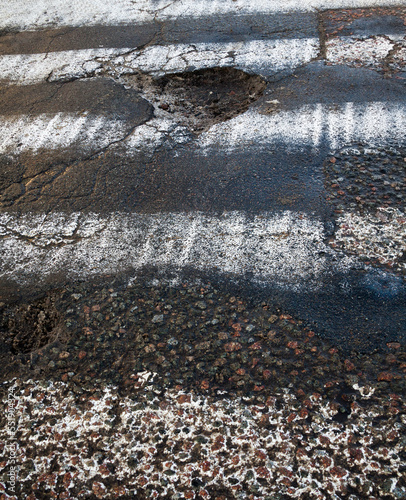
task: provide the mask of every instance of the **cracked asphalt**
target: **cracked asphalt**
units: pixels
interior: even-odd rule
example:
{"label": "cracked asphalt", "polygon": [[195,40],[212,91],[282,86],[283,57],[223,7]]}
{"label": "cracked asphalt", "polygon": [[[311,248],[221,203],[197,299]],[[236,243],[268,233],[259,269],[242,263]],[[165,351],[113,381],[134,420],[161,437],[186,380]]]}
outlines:
{"label": "cracked asphalt", "polygon": [[[170,2],[114,0],[108,9],[100,3],[71,8],[56,0],[32,16],[19,0],[0,8],[0,372],[3,393],[1,498],[405,498],[404,424],[406,304],[406,143],[405,63],[406,59],[406,8],[390,2],[357,2],[349,8],[341,2],[255,2],[247,7],[241,0],[197,6],[187,0]],[[7,436],[19,439],[19,459],[10,452]],[[227,415],[238,414],[236,430]],[[204,426],[207,417],[220,424]]]}

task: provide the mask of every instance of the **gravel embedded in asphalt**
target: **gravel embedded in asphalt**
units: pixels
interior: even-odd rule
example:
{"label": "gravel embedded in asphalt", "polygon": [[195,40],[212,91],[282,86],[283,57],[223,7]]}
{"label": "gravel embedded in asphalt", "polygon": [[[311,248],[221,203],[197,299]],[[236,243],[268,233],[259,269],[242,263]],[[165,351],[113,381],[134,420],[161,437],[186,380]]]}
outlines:
{"label": "gravel embedded in asphalt", "polygon": [[350,148],[346,148],[331,155],[324,163],[325,185],[328,195],[328,201],[338,210],[346,210],[362,214],[369,213],[375,214],[379,208],[395,208],[405,212],[406,180],[406,149],[400,146],[372,148],[357,144]]}
{"label": "gravel embedded in asphalt", "polygon": [[[403,306],[406,231],[405,184],[406,149],[388,143],[404,140],[403,84],[405,64],[404,8],[348,9],[300,15],[306,28],[299,38],[291,38],[293,19],[275,16],[286,39],[256,40],[268,18],[255,27],[237,6],[236,23],[250,25],[232,43],[179,40],[176,29],[196,38],[190,7],[188,24],[164,25],[166,6],[158,16],[162,40],[146,38],[137,50],[91,49],[84,54],[57,44],[74,32],[75,43],[91,43],[90,26],[46,32],[46,54],[21,54],[20,40],[33,40],[34,32],[6,34],[16,52],[1,58],[10,79],[5,111],[6,156],[1,203],[6,209],[3,239],[10,250],[10,234],[21,243],[44,244],[48,266],[55,265],[63,284],[66,276],[60,260],[47,250],[80,240],[78,219],[86,226],[86,216],[70,213],[71,209],[91,211],[96,232],[95,206],[105,211],[131,208],[148,213],[171,209],[175,214],[199,210],[254,210],[304,207],[313,210],[326,191],[330,245],[361,260],[363,265],[337,283],[343,293],[328,314],[329,338],[323,335],[319,312],[326,305],[305,290],[280,308],[277,289],[282,275],[281,259],[273,254],[272,295],[247,293],[234,283],[226,287],[204,281],[133,280],[127,286],[115,278],[109,283],[78,283],[49,291],[39,298],[0,296],[0,450],[0,499],[97,498],[239,499],[330,498],[402,499],[406,497],[405,383],[406,363]],[[107,74],[140,91],[137,65],[146,71],[175,72],[154,83],[154,119],[151,105],[120,85],[90,77]],[[369,148],[359,145],[329,154],[321,176],[306,164],[319,161],[312,153],[296,157],[287,150],[302,144],[325,151],[356,140],[370,142]],[[251,73],[291,71],[314,59],[313,63],[271,83],[254,109],[223,126],[207,127],[246,111],[265,89],[265,81]],[[10,226],[16,208],[32,213],[39,209],[40,225],[34,217],[23,232]],[[226,248],[238,247],[254,226],[244,225],[245,215],[240,218],[236,239],[225,232]],[[290,246],[276,245],[281,255],[289,255],[298,277],[303,277],[296,254],[297,239]],[[165,234],[147,233],[152,252],[159,262]],[[100,100],[108,95],[102,110],[107,117],[127,116],[123,123],[85,115],[87,109],[101,111]],[[55,207],[66,224],[48,240]],[[213,66],[238,65],[252,76],[228,67],[187,72],[206,67],[208,55]],[[302,194],[311,191],[317,178],[321,188],[301,206]],[[254,142],[269,152],[245,157]],[[33,251],[18,264],[33,279],[26,263],[33,259]],[[110,27],[98,27],[97,33],[111,38]],[[58,148],[69,140],[76,146],[61,153]],[[121,35],[132,38],[131,26],[122,26]],[[32,105],[15,102],[23,95],[36,102]],[[16,254],[11,251],[11,272],[16,274]],[[96,263],[89,252],[86,264],[95,271]],[[279,231],[271,237],[284,240],[289,232]],[[302,321],[305,308],[314,323]],[[315,268],[307,259],[306,268],[315,276]],[[173,269],[186,259],[170,260]],[[371,149],[374,140],[388,146]],[[314,224],[307,232],[316,242]],[[16,83],[31,83],[37,86],[13,87]],[[126,236],[115,226],[121,244]],[[217,25],[219,16],[206,17]],[[66,99],[71,88],[76,99]],[[351,300],[362,307],[348,308]],[[239,77],[245,85],[233,87]],[[215,256],[222,259],[222,246]]]}
{"label": "gravel embedded in asphalt", "polygon": [[[348,351],[323,339],[301,321],[267,302],[202,283],[169,283],[138,280],[127,286],[112,284],[76,284],[23,304],[2,303],[2,336],[9,348],[1,355],[2,436],[7,444],[9,425],[18,439],[18,477],[16,497],[4,493],[2,498],[44,499],[49,498],[139,498],[217,498],[317,498],[402,498],[406,492],[404,442],[402,434],[406,421],[404,402],[406,361],[405,347],[395,340],[384,349],[367,355]],[[1,462],[0,488],[7,492],[9,461]]]}
{"label": "gravel embedded in asphalt", "polygon": [[337,229],[330,243],[335,248],[356,255],[368,263],[379,266],[402,275],[406,275],[406,215],[405,199],[406,193],[406,149],[400,146],[371,148],[358,144],[353,147],[334,152],[324,163],[325,185],[327,193],[327,200],[332,206],[336,215]]}
{"label": "gravel embedded in asphalt", "polygon": [[361,381],[376,382],[380,372],[388,372],[393,391],[404,390],[403,368],[404,358],[403,346],[396,350],[392,362],[387,360],[392,348],[371,355],[345,351],[345,347],[320,338],[317,333],[285,311],[281,311],[273,304],[220,290],[209,284],[184,283],[177,286],[140,280],[128,286],[78,284],[60,291],[50,291],[46,297],[23,304],[4,304],[2,315],[2,337],[7,347],[2,354],[2,380],[8,380],[13,376],[36,377],[67,381],[81,385],[110,382],[117,385],[124,391],[133,389],[130,374],[147,371],[160,374],[163,389],[179,385],[188,390],[192,389],[213,395],[224,390],[239,396],[257,394],[291,386],[306,393],[319,389],[332,382],[334,397],[346,386]]}
{"label": "gravel embedded in asphalt", "polygon": [[[404,439],[405,409],[398,394],[376,395],[372,386],[355,384],[347,399],[352,411],[348,419],[335,419],[339,403],[328,399],[317,391],[307,397],[294,395],[293,389],[281,388],[274,395],[265,394],[262,403],[250,398],[217,399],[176,388],[159,392],[154,384],[156,375],[143,371],[131,379],[138,385],[137,392],[123,397],[114,385],[78,391],[70,382],[32,381],[15,380],[3,385],[15,405],[19,443],[18,462],[20,466],[17,489],[18,497],[2,496],[8,498],[44,499],[49,498],[107,499],[120,498],[204,499],[323,498],[403,498],[406,492]],[[4,472],[0,480],[0,488],[4,487],[6,480]]]}

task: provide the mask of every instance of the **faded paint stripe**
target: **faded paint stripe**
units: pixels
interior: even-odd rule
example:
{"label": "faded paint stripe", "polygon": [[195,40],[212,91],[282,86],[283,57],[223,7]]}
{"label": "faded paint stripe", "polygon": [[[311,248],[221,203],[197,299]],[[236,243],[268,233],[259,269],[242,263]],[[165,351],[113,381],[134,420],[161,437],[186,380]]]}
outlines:
{"label": "faded paint stripe", "polygon": [[95,70],[102,65],[95,60],[98,58],[113,58],[129,50],[130,49],[112,49],[88,49],[73,51],[67,51],[33,54],[4,55],[0,57],[0,79],[14,83],[26,85],[45,81],[52,77],[53,72],[58,72],[62,74],[66,73],[68,68],[74,69],[76,76],[84,76],[88,73]]}
{"label": "faded paint stripe", "polygon": [[[170,2],[166,0],[112,0],[108,2],[100,0],[74,0],[70,2],[63,0],[38,0],[35,4],[35,8],[27,8],[27,2],[23,0],[10,0],[0,5],[0,28],[15,29],[35,29],[48,27],[116,24],[141,23],[177,18],[198,17],[211,15],[215,16],[238,13],[242,15],[255,13],[260,14],[294,11],[310,11],[316,9],[327,9],[373,7],[377,5],[377,1],[371,0],[254,0],[250,2],[243,0],[214,0],[202,2],[197,2],[193,0],[181,0]],[[380,0],[379,6],[399,6],[399,0]]]}
{"label": "faded paint stripe", "polygon": [[199,144],[203,150],[209,150],[221,147],[225,152],[246,147],[267,147],[267,145],[282,142],[296,147],[309,146],[319,147],[324,141],[332,150],[359,140],[372,145],[382,145],[395,142],[405,143],[406,117],[406,106],[398,103],[382,102],[372,102],[365,104],[348,102],[342,105],[331,104],[331,106],[322,104],[308,105],[293,111],[282,111],[267,115],[258,114],[255,110],[251,110],[225,123],[217,124],[200,136]]}
{"label": "faded paint stripe", "polygon": [[[215,125],[201,135],[195,144],[203,154],[208,154],[213,150],[233,151],[249,147],[259,149],[275,144],[283,144],[299,148],[303,146],[319,147],[324,144],[334,149],[359,141],[374,146],[397,143],[405,144],[406,116],[406,106],[398,103],[375,102],[366,104],[350,103],[329,106],[324,104],[308,105],[293,111],[280,111],[266,116],[251,110],[231,120]],[[36,152],[41,149],[57,149],[77,145],[84,150],[105,147],[114,142],[123,139],[123,122],[110,120],[105,117],[70,113],[59,113],[55,115],[44,114],[33,118],[26,116],[0,117],[0,153],[14,155],[26,151]],[[129,153],[133,150],[153,150],[170,137],[176,142],[183,143],[194,139],[185,128],[170,119],[155,118],[137,128],[122,145]]]}
{"label": "faded paint stripe", "polygon": [[120,49],[92,49],[56,52],[45,54],[32,54],[6,55],[0,57],[0,79],[16,84],[25,85],[39,83],[45,81],[62,81],[105,73],[115,76],[129,74],[133,71],[143,71],[157,76],[173,72],[179,72],[188,69],[200,69],[218,66],[230,66],[257,73],[270,74],[286,69],[298,67],[309,62],[317,56],[319,48],[319,41],[316,37],[306,39],[289,39],[262,41],[258,40],[246,42],[181,44],[152,46],[142,50]]}
{"label": "faded paint stripe", "polygon": [[0,276],[19,282],[29,282],[63,272],[73,278],[85,278],[90,276],[121,272],[139,272],[146,266],[179,270],[188,267],[203,271],[213,271],[243,276],[248,273],[253,280],[272,283],[284,288],[299,289],[303,286],[314,288],[321,286],[322,278],[334,272],[347,270],[354,262],[347,257],[338,254],[326,245],[323,223],[304,214],[287,212],[280,214],[263,213],[255,216],[240,212],[231,212],[218,216],[211,216],[200,213],[163,213],[150,215],[114,213],[108,216],[96,214],[62,213],[17,215],[6,213],[0,215],[0,249],[2,256]]}
{"label": "faded paint stripe", "polygon": [[86,151],[90,149],[103,148],[116,141],[121,140],[125,137],[125,122],[118,120],[109,120],[102,116],[68,113],[59,113],[55,115],[44,114],[34,117],[25,116],[0,117],[0,153],[17,154],[26,151],[37,151],[43,149],[63,149],[75,145]]}
{"label": "faded paint stripe", "polygon": [[391,54],[390,65],[404,69],[406,62],[406,36],[382,34],[360,39],[355,37],[339,37],[329,40],[326,45],[326,59],[329,63],[338,64],[349,64],[355,66],[370,66],[375,67],[384,63],[386,58]]}

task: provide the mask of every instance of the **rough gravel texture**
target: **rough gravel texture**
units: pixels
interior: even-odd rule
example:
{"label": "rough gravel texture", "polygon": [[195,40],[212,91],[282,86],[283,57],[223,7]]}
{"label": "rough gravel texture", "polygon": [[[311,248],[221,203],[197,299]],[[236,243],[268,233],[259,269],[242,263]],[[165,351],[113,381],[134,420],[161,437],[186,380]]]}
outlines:
{"label": "rough gravel texture", "polygon": [[337,151],[324,162],[325,185],[327,193],[327,201],[334,207],[337,227],[334,237],[330,242],[333,247],[358,256],[368,263],[384,267],[401,275],[406,275],[406,208],[405,204],[406,186],[406,151],[403,147],[369,148],[358,144],[353,147]]}
{"label": "rough gravel texture", "polygon": [[[361,334],[349,331],[347,346],[323,338],[315,322],[309,325],[269,300],[201,281],[168,282],[135,278],[124,285],[112,277],[111,282],[69,284],[29,298],[28,285],[17,297],[0,296],[0,500],[13,499],[229,499],[406,499],[406,440],[405,436],[406,350],[398,335],[382,331],[380,350],[370,350],[371,340],[378,336],[366,316]],[[254,39],[241,53],[191,45],[190,40],[178,47],[151,45],[149,37],[128,53],[86,51],[86,61],[60,50],[46,55],[35,79],[46,69],[47,82],[23,90],[30,113],[57,112],[76,112],[88,106],[89,96],[106,95],[102,110],[111,117],[124,113],[128,120],[123,124],[115,122],[101,132],[74,135],[75,150],[43,153],[34,161],[18,148],[38,146],[38,132],[45,122],[40,115],[22,143],[2,160],[6,169],[0,203],[8,209],[23,200],[25,204],[40,200],[40,210],[53,211],[42,190],[52,179],[74,174],[56,192],[71,206],[82,196],[88,207],[94,192],[85,190],[90,163],[105,155],[105,172],[112,172],[108,148],[126,141],[139,124],[143,132],[127,140],[136,152],[151,141],[151,159],[164,139],[175,146],[190,143],[203,131],[201,144],[247,148],[254,139],[243,117],[221,137],[218,124],[243,113],[260,97],[255,142],[276,140],[295,141],[308,129],[318,115],[287,115],[278,121],[272,117],[303,102],[312,105],[323,95],[329,104],[335,76],[350,71],[352,82],[361,80],[368,99],[377,96],[366,113],[350,103],[358,96],[346,85],[336,84],[339,98],[335,115],[321,107],[320,116],[333,117],[328,134],[332,150],[341,144],[339,123],[355,116],[365,121],[366,128],[345,130],[345,144],[366,137],[385,139],[387,147],[375,150],[358,144],[330,154],[323,165],[323,183],[335,225],[329,234],[331,247],[362,260],[367,271],[370,265],[383,267],[382,303],[387,304],[404,284],[406,227],[405,188],[406,150],[398,146],[404,139],[401,119],[386,122],[395,108],[380,102],[383,85],[376,72],[383,74],[391,96],[398,102],[398,83],[405,79],[405,8],[330,10],[319,14],[320,39],[307,31],[305,41],[286,40],[268,45]],[[251,59],[262,49],[270,74],[315,60],[310,68],[272,84],[257,76],[230,68],[207,69],[207,65],[246,67],[247,60],[262,75],[264,70]],[[139,203],[140,194],[130,180],[155,170],[142,159],[142,173],[131,168],[127,178],[113,168],[122,185],[102,183],[100,198],[105,209],[106,199],[127,184]],[[6,115],[23,111],[17,90],[9,87],[3,100]],[[29,64],[17,65],[4,59],[16,81],[28,83]],[[162,193],[179,184],[175,197],[187,191],[177,178],[171,181],[172,162],[168,161]],[[46,232],[16,233],[19,238],[41,246],[48,236]],[[49,240],[56,247],[77,234],[75,229]],[[164,8],[156,20],[177,15],[176,7]],[[310,144],[319,145],[322,126],[312,131]],[[146,191],[158,198],[154,173]],[[371,137],[367,124],[384,117]],[[265,182],[261,180],[248,191],[258,196]],[[75,30],[51,34],[52,43]],[[96,141],[93,150],[81,149],[88,138]],[[154,259],[165,245],[157,238]],[[44,56],[22,58],[34,65]],[[296,271],[300,273],[299,261],[290,253]],[[236,129],[247,141],[232,139]],[[339,325],[343,319],[337,312],[333,325]],[[69,89],[75,90],[75,99],[69,100]],[[399,143],[390,148],[388,136]],[[85,266],[96,267],[90,256]],[[201,181],[193,169],[189,177]],[[96,75],[117,79],[116,84]],[[162,66],[169,74],[153,71]],[[98,112],[101,100],[93,99]],[[138,98],[141,91],[149,102]]]}
{"label": "rough gravel texture", "polygon": [[344,422],[334,421],[338,405],[315,392],[308,398],[296,396],[292,390],[286,389],[272,395],[264,394],[263,402],[224,398],[216,401],[206,396],[176,390],[161,392],[154,386],[154,374],[143,372],[132,375],[137,391],[129,397],[120,396],[114,386],[92,391],[75,391],[66,383],[19,381],[6,384],[16,400],[20,469],[17,498],[135,498],[240,499],[280,498],[403,498],[406,493],[404,444],[404,427],[406,416],[399,395],[391,394],[383,398],[375,397],[373,387],[355,385],[350,400],[352,416]]}
{"label": "rough gravel texture", "polygon": [[[1,436],[4,455],[0,483],[5,492],[1,498],[122,498],[250,498],[403,498],[406,492],[404,443],[405,410],[404,406],[406,359],[404,348],[394,338],[384,350],[367,355],[345,351],[330,342],[321,340],[312,329],[269,303],[223,292],[211,285],[146,283],[139,281],[127,286],[77,285],[24,304],[2,303],[2,331],[10,343],[2,355],[2,409]],[[10,491],[10,456],[20,468],[14,497]]]}

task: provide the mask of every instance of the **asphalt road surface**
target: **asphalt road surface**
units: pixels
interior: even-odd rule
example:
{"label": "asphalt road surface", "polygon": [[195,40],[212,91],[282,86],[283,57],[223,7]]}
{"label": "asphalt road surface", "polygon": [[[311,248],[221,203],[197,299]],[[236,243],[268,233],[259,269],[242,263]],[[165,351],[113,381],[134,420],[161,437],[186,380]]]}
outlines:
{"label": "asphalt road surface", "polygon": [[[363,424],[367,414],[378,418],[389,393],[396,402],[405,395],[406,278],[406,9],[400,2],[344,1],[185,1],[40,2],[29,8],[20,0],[12,0],[0,7],[0,351],[3,388],[23,394],[18,402],[30,408],[31,417],[20,416],[20,444],[18,498],[406,498],[401,432],[405,417],[400,408],[384,421],[387,440],[376,456],[350,451],[345,463],[347,440],[320,453],[309,444],[298,445],[292,425],[304,407],[328,420],[321,427],[331,445],[336,425],[345,425],[359,399],[365,404],[354,427],[365,442],[377,436]],[[112,443],[83,453],[94,463],[68,466],[57,452],[58,437],[54,436],[52,468],[44,459],[46,447],[26,430],[32,418],[41,437],[47,430],[33,402],[42,389],[49,392],[54,434],[83,433],[83,444],[101,429],[60,422],[67,408],[74,406],[80,416],[80,394],[95,394],[101,411],[121,420],[110,427],[124,439],[115,463]],[[247,415],[241,397],[273,412],[269,398],[292,393],[305,402],[301,411],[286,395],[275,418],[274,444],[269,446],[260,414],[253,413],[250,455],[227,425],[227,409],[210,406],[211,417],[198,406],[212,402],[234,408],[241,423]],[[177,415],[186,403],[194,414],[190,440],[199,442],[199,456],[188,455],[187,438],[166,456],[164,445],[148,452],[166,433],[176,443]],[[131,414],[131,401],[138,402],[139,432],[152,438],[144,447],[124,438],[131,426],[114,407]],[[217,458],[216,465],[201,465],[224,446],[247,458]],[[3,498],[13,498],[10,462],[4,461]],[[207,419],[223,423],[199,439],[202,423]],[[82,453],[68,435],[69,456]],[[143,418],[166,422],[162,433]],[[305,449],[310,461],[300,465],[300,449]],[[376,408],[365,402],[376,390]],[[210,480],[195,473],[202,468],[211,474]],[[278,447],[288,438],[290,451]],[[321,461],[327,475],[317,476]],[[262,447],[267,458],[254,455]]]}

